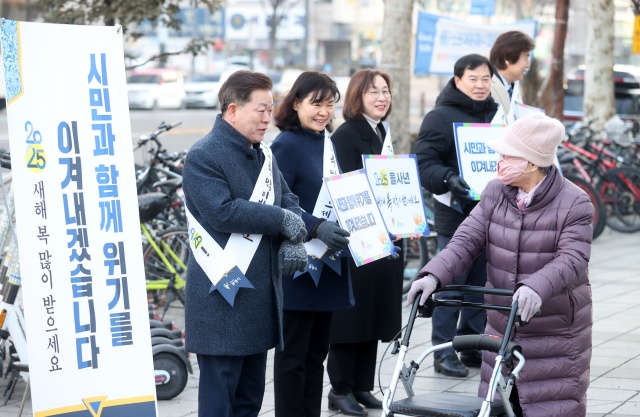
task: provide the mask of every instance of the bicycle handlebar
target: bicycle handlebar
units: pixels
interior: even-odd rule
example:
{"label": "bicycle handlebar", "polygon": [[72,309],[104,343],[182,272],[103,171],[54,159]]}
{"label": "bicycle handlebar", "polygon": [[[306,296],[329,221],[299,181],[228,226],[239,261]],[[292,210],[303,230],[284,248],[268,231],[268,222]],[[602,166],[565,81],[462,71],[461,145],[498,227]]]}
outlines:
{"label": "bicycle handlebar", "polygon": [[167,124],[163,121],[154,132],[153,132],[147,137],[141,136],[137,142],[137,147],[133,150],[135,150],[146,144],[147,142],[152,141],[156,143],[160,149],[161,145],[158,139],[157,139],[159,135],[172,129],[182,124],[182,121],[177,121],[170,124]]}

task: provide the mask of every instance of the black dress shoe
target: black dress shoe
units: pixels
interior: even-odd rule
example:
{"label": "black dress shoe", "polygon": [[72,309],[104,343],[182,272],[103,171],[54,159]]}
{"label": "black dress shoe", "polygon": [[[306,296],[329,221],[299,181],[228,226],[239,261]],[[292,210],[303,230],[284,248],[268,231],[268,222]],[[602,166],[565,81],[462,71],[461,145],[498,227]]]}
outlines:
{"label": "black dress shoe", "polygon": [[460,361],[455,353],[454,354],[448,355],[438,359],[434,359],[434,368],[436,373],[440,373],[446,376],[455,377],[465,377],[469,375],[469,371]]}
{"label": "black dress shoe", "polygon": [[343,414],[351,416],[355,416],[364,417],[369,415],[360,405],[356,400],[353,394],[351,393],[343,395],[335,393],[333,389],[328,393],[328,408],[333,411],[338,410]]}
{"label": "black dress shoe", "polygon": [[363,405],[367,408],[374,409],[382,409],[382,401],[378,400],[370,391],[353,391],[353,395],[357,402]]}
{"label": "black dress shoe", "polygon": [[460,360],[466,367],[473,368],[480,368],[482,363],[482,352],[475,350],[470,351],[464,351],[460,353]]}

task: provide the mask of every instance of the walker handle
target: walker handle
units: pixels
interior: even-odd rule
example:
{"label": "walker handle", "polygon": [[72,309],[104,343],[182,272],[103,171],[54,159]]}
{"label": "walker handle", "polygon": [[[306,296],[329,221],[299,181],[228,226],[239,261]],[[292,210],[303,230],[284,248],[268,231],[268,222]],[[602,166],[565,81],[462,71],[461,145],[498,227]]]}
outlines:
{"label": "walker handle", "polygon": [[[477,335],[466,335],[453,337],[453,347],[455,351],[484,350],[499,353],[502,346],[503,341],[502,337],[484,334]],[[517,344],[513,342],[508,342],[505,353],[511,354],[515,350],[521,352],[521,347]]]}

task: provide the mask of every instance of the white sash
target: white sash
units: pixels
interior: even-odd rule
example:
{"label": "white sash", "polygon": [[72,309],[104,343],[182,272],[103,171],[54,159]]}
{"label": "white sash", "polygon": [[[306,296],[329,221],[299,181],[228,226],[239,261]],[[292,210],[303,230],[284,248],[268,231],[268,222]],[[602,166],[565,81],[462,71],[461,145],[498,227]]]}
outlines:
{"label": "white sash", "polygon": [[390,156],[394,155],[393,143],[392,142],[389,123],[383,122],[383,126],[385,127],[386,132],[386,136],[383,145],[381,153],[381,155],[390,155]]}
{"label": "white sash", "polygon": [[506,116],[504,113],[504,109],[502,105],[500,105],[494,117],[491,122],[493,124],[510,124],[514,122],[518,118],[517,109],[516,103],[523,103],[520,91],[519,81],[515,81],[514,84],[510,105],[510,111]]}
{"label": "white sash", "polygon": [[[190,246],[195,259],[214,286],[233,269],[237,266],[240,271],[245,274],[256,252],[262,237],[261,234],[244,235],[239,233],[232,233],[224,249],[212,238],[193,216],[185,205],[190,239]],[[249,201],[272,205],[274,201],[273,180],[272,154],[269,148],[263,145],[261,148],[265,157],[265,160]]]}
{"label": "white sash", "polygon": [[[333,208],[332,202],[326,186],[323,181],[312,215],[319,218],[324,218],[328,221],[336,221],[337,217]],[[325,128],[323,160],[323,177],[328,177],[338,175],[339,171],[334,149],[328,132]],[[309,256],[320,258],[327,252],[327,246],[320,239],[313,239],[305,243],[305,248]]]}

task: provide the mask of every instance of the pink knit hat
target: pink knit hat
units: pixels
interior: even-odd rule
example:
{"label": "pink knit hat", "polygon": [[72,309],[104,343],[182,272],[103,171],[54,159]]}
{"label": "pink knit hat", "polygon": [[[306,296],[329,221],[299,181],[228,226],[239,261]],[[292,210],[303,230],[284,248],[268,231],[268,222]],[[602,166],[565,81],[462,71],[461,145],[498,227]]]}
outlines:
{"label": "pink knit hat", "polygon": [[487,145],[496,152],[502,155],[522,158],[540,167],[546,167],[554,164],[557,148],[564,138],[565,133],[565,129],[562,123],[541,113],[537,112],[528,114],[506,127],[502,137],[487,141]]}

